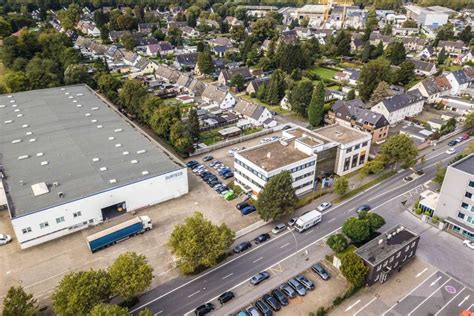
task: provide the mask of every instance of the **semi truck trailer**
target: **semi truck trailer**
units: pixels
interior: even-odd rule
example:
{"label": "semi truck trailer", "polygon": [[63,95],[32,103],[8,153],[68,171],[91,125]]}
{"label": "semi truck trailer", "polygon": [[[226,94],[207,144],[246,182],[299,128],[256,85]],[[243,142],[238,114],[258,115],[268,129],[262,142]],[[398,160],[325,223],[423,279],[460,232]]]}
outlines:
{"label": "semi truck trailer", "polygon": [[150,217],[146,216],[140,216],[132,219],[91,235],[87,237],[88,247],[93,253],[99,250],[115,244],[119,242],[134,236],[138,234],[141,234],[152,229],[152,223]]}

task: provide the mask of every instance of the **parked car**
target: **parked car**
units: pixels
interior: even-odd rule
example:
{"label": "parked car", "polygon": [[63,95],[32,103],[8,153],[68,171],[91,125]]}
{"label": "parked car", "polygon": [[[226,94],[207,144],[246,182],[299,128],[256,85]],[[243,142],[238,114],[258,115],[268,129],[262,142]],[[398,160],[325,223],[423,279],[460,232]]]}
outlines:
{"label": "parked car", "polygon": [[199,162],[195,160],[192,160],[188,162],[187,161],[186,166],[191,169],[192,169],[199,164]]}
{"label": "parked car", "polygon": [[457,144],[458,143],[460,143],[464,140],[462,136],[458,137],[456,139]]}
{"label": "parked car", "polygon": [[469,139],[470,137],[470,135],[466,133],[464,135],[463,133],[462,139],[463,141]]}
{"label": "parked car", "polygon": [[251,243],[248,241],[244,241],[235,246],[233,250],[236,253],[240,253],[252,247]]}
{"label": "parked car", "polygon": [[449,149],[445,152],[449,155],[456,153],[456,149],[452,148]]}
{"label": "parked car", "polygon": [[254,307],[254,306],[250,305],[249,306],[245,308],[245,310],[249,316],[261,316],[260,312]]}
{"label": "parked car", "polygon": [[281,129],[283,130],[287,130],[293,127],[289,126],[291,125],[286,125]]}
{"label": "parked car", "polygon": [[230,190],[225,193],[223,193],[223,196],[225,200],[230,201],[234,199],[235,197],[235,193],[231,190]]}
{"label": "parked car", "polygon": [[368,205],[363,205],[359,206],[356,210],[357,213],[364,212],[364,211],[367,212],[371,210],[371,207]]}
{"label": "parked car", "polygon": [[234,173],[231,171],[224,173],[222,176],[223,179],[228,179],[234,176]]}
{"label": "parked car", "polygon": [[466,240],[464,240],[463,243],[463,245],[471,249],[474,249],[474,241]]}
{"label": "parked car", "polygon": [[330,208],[331,206],[332,208],[332,204],[329,202],[324,202],[322,203],[317,207],[318,211],[322,211],[321,212],[326,210]]}
{"label": "parked car", "polygon": [[320,263],[315,263],[311,268],[313,272],[321,277],[321,279],[325,280],[329,280],[330,279],[330,275],[329,274],[326,270]]}
{"label": "parked car", "polygon": [[213,160],[209,165],[211,167],[213,167],[217,164],[221,162],[217,160]]}
{"label": "parked car", "polygon": [[199,316],[208,314],[209,313],[215,308],[213,304],[211,303],[206,303],[196,308],[195,313],[195,315]]}
{"label": "parked car", "polygon": [[255,305],[261,313],[265,316],[272,316],[273,314],[273,313],[269,306],[262,300],[257,300],[255,303]]}
{"label": "parked car", "polygon": [[287,297],[281,290],[277,288],[277,289],[272,290],[271,294],[275,297],[282,306],[287,306],[289,303],[289,301]]}
{"label": "parked car", "polygon": [[272,230],[273,235],[274,234],[278,234],[280,233],[286,229],[286,225],[282,223],[279,224],[277,224]]}
{"label": "parked car", "polygon": [[298,219],[298,217],[294,217],[290,219],[287,224],[288,224],[289,227],[291,227],[295,224]]}
{"label": "parked car", "polygon": [[299,282],[308,290],[314,290],[315,286],[314,283],[303,275],[298,275],[294,278]]}
{"label": "parked car", "polygon": [[243,215],[247,215],[256,211],[256,208],[254,206],[250,205],[248,205],[248,206],[242,209],[241,210],[241,214]]}
{"label": "parked car", "polygon": [[296,297],[297,295],[296,291],[287,283],[284,283],[280,285],[279,288],[287,297],[291,299]]}
{"label": "parked car", "polygon": [[276,298],[269,294],[265,294],[262,298],[274,311],[278,311],[281,309],[281,305],[279,303]]}
{"label": "parked car", "polygon": [[0,245],[5,245],[12,241],[12,237],[10,235],[4,234],[0,234]]}
{"label": "parked car", "polygon": [[457,141],[456,140],[453,140],[449,141],[447,145],[449,146],[453,146],[457,144]]}
{"label": "parked car", "polygon": [[248,202],[244,201],[239,203],[236,205],[237,210],[240,210],[248,206],[250,206],[250,204]]}
{"label": "parked car", "polygon": [[268,272],[264,271],[260,272],[255,275],[250,279],[250,283],[253,285],[257,285],[264,281],[265,280],[269,278],[270,278],[270,274]]}
{"label": "parked car", "polygon": [[205,162],[213,160],[215,158],[211,155],[208,155],[202,158],[204,159],[201,159]]}
{"label": "parked car", "polygon": [[234,293],[230,291],[226,291],[228,292],[225,292],[218,297],[218,302],[219,300],[220,304],[223,304],[231,300],[235,297]]}
{"label": "parked car", "polygon": [[264,242],[270,239],[270,234],[266,233],[264,233],[259,235],[254,239],[254,240],[256,244],[259,244]]}
{"label": "parked car", "polygon": [[288,284],[295,290],[298,295],[302,296],[306,295],[306,290],[304,286],[299,282],[296,279],[292,278],[288,280]]}

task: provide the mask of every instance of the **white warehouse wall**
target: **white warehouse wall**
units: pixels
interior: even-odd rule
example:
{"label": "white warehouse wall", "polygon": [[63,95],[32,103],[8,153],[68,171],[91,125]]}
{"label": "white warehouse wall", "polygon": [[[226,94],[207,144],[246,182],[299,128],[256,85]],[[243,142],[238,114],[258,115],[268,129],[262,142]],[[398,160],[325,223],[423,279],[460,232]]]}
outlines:
{"label": "white warehouse wall", "polygon": [[[61,205],[39,211],[12,219],[12,223],[16,236],[21,247],[23,249],[63,236],[99,223],[103,221],[101,209],[124,201],[126,202],[127,211],[131,211],[156,204],[188,193],[188,181],[186,168],[182,169],[106,191]],[[21,231],[28,226],[32,231],[25,234]],[[48,222],[48,227],[40,228],[40,223]],[[65,217],[63,222],[57,223],[56,218]],[[81,212],[80,216],[74,217],[72,213]]]}

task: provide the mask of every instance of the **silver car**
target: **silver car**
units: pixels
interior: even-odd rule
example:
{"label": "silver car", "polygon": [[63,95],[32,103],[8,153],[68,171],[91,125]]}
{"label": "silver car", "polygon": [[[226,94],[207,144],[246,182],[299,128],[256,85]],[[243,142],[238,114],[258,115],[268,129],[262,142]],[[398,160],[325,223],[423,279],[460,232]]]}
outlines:
{"label": "silver car", "polygon": [[288,284],[298,293],[298,295],[302,296],[306,295],[306,290],[304,286],[294,278],[292,278],[288,280]]}
{"label": "silver car", "polygon": [[4,234],[0,234],[0,245],[5,245],[9,243],[12,239],[10,235]]}
{"label": "silver car", "polygon": [[275,234],[275,235],[280,233],[286,229],[286,225],[282,223],[281,223],[277,225],[272,229],[272,233]]}
{"label": "silver car", "polygon": [[246,307],[245,311],[251,316],[260,316],[261,314],[254,306],[250,305],[247,307]]}

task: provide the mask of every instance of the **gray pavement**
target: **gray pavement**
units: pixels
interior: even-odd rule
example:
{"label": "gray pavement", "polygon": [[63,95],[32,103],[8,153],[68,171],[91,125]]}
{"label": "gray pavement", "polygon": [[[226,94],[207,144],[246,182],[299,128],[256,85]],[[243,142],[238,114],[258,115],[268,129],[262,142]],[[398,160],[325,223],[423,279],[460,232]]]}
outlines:
{"label": "gray pavement", "polygon": [[[323,216],[323,221],[314,229],[302,234],[294,234],[290,231],[285,232],[259,247],[255,247],[243,254],[230,258],[222,264],[195,277],[189,278],[181,277],[163,285],[153,289],[141,297],[139,305],[132,312],[145,308],[149,308],[155,313],[166,315],[181,315],[189,312],[201,304],[210,301],[216,304],[216,297],[225,291],[247,282],[250,277],[261,270],[268,269],[285,260],[295,260],[291,258],[299,254],[307,248],[319,242],[339,228],[347,217],[355,215],[355,208],[360,205],[369,203],[373,208],[375,212],[379,213],[387,219],[387,227],[397,222],[404,210],[400,199],[408,199],[405,194],[420,186],[434,175],[436,168],[436,164],[440,161],[446,164],[453,158],[445,154],[447,147],[443,144],[438,144],[436,150],[427,154],[424,166],[425,175],[416,180],[406,183],[402,179],[413,172],[408,170],[402,170],[395,176],[327,211]],[[268,225],[236,241],[250,240],[262,232],[270,230],[272,226]],[[469,269],[472,261],[457,263]],[[459,151],[466,147],[468,142],[457,145]],[[428,241],[426,247],[434,247]],[[306,208],[315,208],[315,203]],[[424,247],[420,244],[418,252]],[[429,250],[425,255],[430,256]]]}

